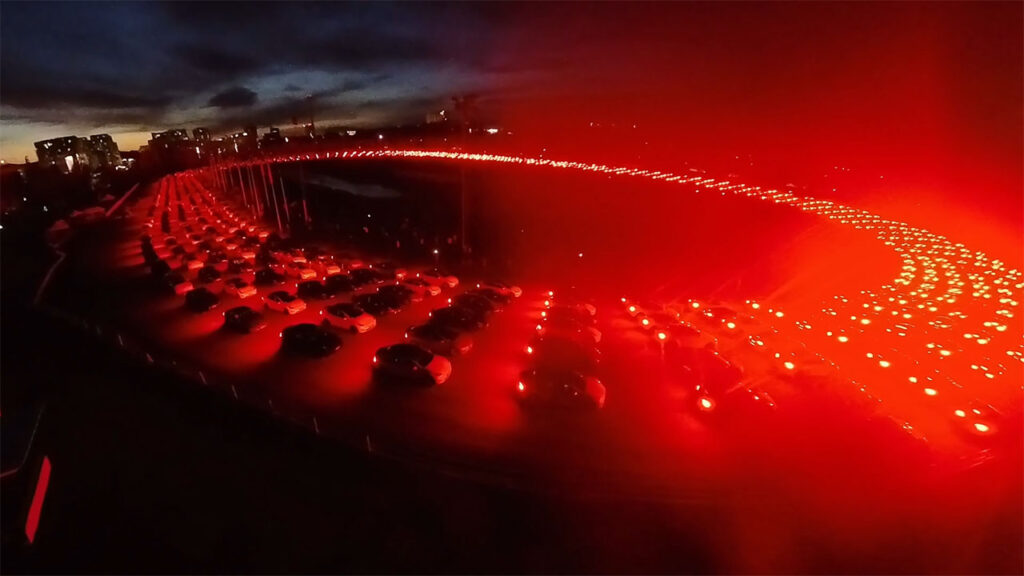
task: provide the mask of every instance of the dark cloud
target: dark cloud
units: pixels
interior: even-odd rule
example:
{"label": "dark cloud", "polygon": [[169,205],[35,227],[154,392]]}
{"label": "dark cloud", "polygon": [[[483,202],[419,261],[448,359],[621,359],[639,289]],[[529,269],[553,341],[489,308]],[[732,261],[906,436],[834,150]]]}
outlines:
{"label": "dark cloud", "polygon": [[237,86],[222,91],[210,98],[208,105],[220,108],[228,108],[249,107],[257,103],[258,97],[256,93],[243,86]]}
{"label": "dark cloud", "polygon": [[224,74],[239,75],[253,72],[261,69],[261,64],[250,55],[220,48],[215,46],[194,43],[178,46],[174,51],[176,56],[185,64],[199,71],[217,74]]}

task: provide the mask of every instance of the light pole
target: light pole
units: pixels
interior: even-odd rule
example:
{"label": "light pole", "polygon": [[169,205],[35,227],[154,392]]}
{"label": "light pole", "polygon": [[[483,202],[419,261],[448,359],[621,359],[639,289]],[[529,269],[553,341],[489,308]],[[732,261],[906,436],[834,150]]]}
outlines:
{"label": "light pole", "polygon": [[[465,153],[465,145],[466,135],[470,125],[472,115],[475,110],[477,96],[471,94],[452,98],[456,109],[459,114],[461,122],[460,131],[460,151]],[[463,261],[468,251],[466,220],[467,219],[465,162],[461,162],[460,167],[460,242]]]}

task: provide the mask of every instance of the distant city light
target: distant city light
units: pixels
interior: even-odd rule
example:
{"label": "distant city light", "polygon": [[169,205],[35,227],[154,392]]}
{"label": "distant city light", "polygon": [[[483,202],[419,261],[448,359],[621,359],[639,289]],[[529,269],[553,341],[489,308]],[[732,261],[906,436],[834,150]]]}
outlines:
{"label": "distant city light", "polygon": [[499,129],[497,128],[489,128],[486,130],[488,134],[497,134],[499,131]]}

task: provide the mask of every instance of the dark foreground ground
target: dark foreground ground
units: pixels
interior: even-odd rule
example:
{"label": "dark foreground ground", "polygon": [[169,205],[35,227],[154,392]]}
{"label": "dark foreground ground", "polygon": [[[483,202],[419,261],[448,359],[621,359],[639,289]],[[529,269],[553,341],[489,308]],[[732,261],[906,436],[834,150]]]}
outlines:
{"label": "dark foreground ground", "polygon": [[[415,572],[634,572],[679,573],[729,572],[910,573],[1013,573],[1020,563],[1019,544],[1006,537],[1018,532],[1020,502],[1006,502],[1006,512],[967,527],[908,521],[908,507],[925,504],[948,507],[948,517],[973,518],[962,509],[967,502],[984,502],[986,489],[1005,494],[984,470],[960,475],[922,499],[868,515],[882,533],[871,541],[851,540],[842,552],[824,544],[840,533],[859,533],[864,527],[834,526],[835,534],[780,531],[801,506],[772,500],[772,486],[739,494],[727,506],[637,499],[578,499],[569,494],[549,495],[468,481],[343,446],[227,400],[159,368],[133,361],[89,334],[61,321],[32,318],[51,327],[45,344],[25,340],[20,361],[5,361],[5,389],[26,378],[46,386],[49,398],[24,474],[4,480],[4,573]],[[26,546],[20,532],[38,463],[45,453],[54,467],[36,543]],[[883,489],[866,485],[856,497],[890,498]],[[744,509],[740,526],[721,521]],[[733,549],[720,543],[731,539],[744,544]],[[909,517],[931,516],[921,509]],[[885,525],[889,513],[897,524]]]}

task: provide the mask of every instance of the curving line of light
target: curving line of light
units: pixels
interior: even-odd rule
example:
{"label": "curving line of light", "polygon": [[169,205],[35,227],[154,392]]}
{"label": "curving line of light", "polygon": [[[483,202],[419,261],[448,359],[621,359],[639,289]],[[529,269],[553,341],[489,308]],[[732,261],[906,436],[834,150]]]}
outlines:
{"label": "curving line of light", "polygon": [[[957,417],[979,404],[990,407],[989,399],[979,400],[979,396],[1005,397],[1008,383],[1014,396],[1024,389],[1019,370],[1024,360],[1024,344],[1020,322],[1022,272],[999,260],[922,228],[828,200],[798,196],[794,193],[699,176],[598,164],[508,155],[422,150],[393,150],[383,149],[280,156],[259,161],[277,163],[311,160],[389,158],[467,161],[567,169],[615,176],[636,177],[689,187],[694,193],[713,192],[731,194],[789,207],[870,233],[902,259],[902,268],[895,278],[875,291],[863,290],[853,296],[837,295],[811,318],[794,320],[790,326],[822,336],[830,355],[847,356],[846,350],[858,344],[869,352],[852,355],[870,358],[874,369],[904,375],[906,384],[915,386],[923,397],[951,398],[958,407],[951,412]],[[751,313],[783,318],[783,312],[753,304]],[[873,400],[882,401],[855,377],[858,389]],[[861,369],[862,379],[872,379],[876,373]],[[988,432],[989,426],[978,421],[974,428]],[[914,427],[904,420],[902,427],[912,433]]]}

